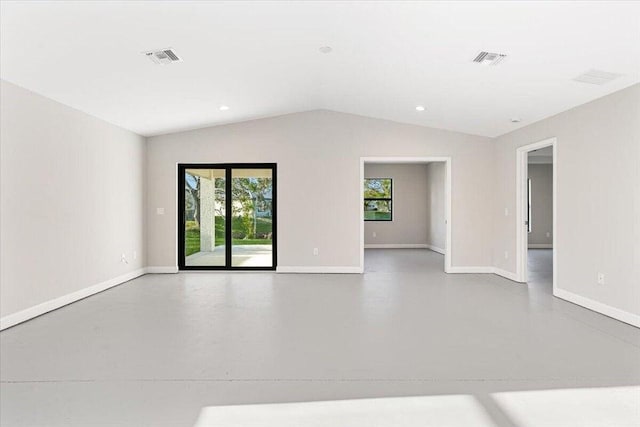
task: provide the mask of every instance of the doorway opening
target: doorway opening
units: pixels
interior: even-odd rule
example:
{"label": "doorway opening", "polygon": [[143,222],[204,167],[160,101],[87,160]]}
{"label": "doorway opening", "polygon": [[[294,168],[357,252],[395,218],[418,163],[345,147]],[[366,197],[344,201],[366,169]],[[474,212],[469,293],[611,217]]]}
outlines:
{"label": "doorway opening", "polygon": [[178,262],[180,270],[275,270],[277,262],[277,239],[276,218],[277,206],[276,165],[272,163],[246,164],[178,164],[178,219]]}
{"label": "doorway opening", "polygon": [[556,237],[557,233],[556,224],[556,171],[557,167],[556,146],[556,137],[518,148],[517,153],[517,195],[518,199],[517,210],[517,273],[518,281],[527,283],[531,286],[541,287],[544,292],[554,293],[557,284],[556,275]]}
{"label": "doorway opening", "polygon": [[[449,273],[451,264],[451,186],[450,157],[364,157],[360,163],[360,190],[361,215],[360,244],[361,254],[360,265],[361,271],[381,271],[412,265],[419,268],[435,264],[444,264],[444,271]],[[393,249],[404,249],[404,251],[389,251]]]}

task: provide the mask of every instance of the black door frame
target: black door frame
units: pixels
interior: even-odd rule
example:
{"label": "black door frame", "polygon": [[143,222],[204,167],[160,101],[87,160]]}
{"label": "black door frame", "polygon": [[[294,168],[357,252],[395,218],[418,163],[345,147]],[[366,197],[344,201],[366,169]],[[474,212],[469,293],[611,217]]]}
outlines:
{"label": "black door frame", "polygon": [[[219,164],[207,163],[178,163],[178,225],[178,262],[179,270],[224,270],[233,271],[254,270],[263,271],[276,270],[277,262],[277,163],[223,163]],[[232,206],[231,187],[232,169],[272,169],[272,266],[268,267],[232,266]],[[225,170],[225,181],[226,185],[225,192],[225,266],[187,266],[185,262],[185,223],[186,219],[185,212],[185,173],[187,169],[220,169]]]}

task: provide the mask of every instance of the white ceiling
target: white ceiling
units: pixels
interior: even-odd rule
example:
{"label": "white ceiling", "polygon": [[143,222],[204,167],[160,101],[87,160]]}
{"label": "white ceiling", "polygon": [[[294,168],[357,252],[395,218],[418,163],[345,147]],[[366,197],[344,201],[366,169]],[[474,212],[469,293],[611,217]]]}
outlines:
{"label": "white ceiling", "polygon": [[[640,3],[636,2],[370,2],[75,2],[1,2],[0,73],[4,79],[125,128],[147,136],[180,130],[314,109],[327,109],[494,137],[640,82]],[[625,75],[600,87],[576,82],[571,79],[592,68]],[[185,62],[163,66],[154,64],[140,52],[172,46]],[[508,54],[507,60],[495,68],[470,62],[482,50]],[[319,53],[320,46],[332,46],[331,54]],[[426,105],[425,112],[416,112],[415,105]],[[218,111],[221,104],[230,106],[229,111]],[[510,123],[513,116],[523,120],[519,123]]]}

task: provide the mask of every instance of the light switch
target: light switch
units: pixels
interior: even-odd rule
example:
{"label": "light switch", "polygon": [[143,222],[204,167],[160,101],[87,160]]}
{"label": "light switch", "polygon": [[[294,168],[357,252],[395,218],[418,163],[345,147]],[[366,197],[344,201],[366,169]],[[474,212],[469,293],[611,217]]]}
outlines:
{"label": "light switch", "polygon": [[166,209],[158,207],[160,208],[157,208],[156,213],[157,211],[157,215],[163,215],[165,214],[165,210]]}

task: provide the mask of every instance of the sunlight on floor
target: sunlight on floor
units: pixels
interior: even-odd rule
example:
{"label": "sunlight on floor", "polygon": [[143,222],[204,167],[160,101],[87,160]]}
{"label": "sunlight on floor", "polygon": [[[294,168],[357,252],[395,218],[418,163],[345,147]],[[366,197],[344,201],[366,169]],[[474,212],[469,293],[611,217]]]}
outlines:
{"label": "sunlight on floor", "polygon": [[223,426],[228,427],[311,427],[347,425],[351,427],[373,427],[377,426],[424,427],[496,427],[506,425],[521,427],[635,427],[640,426],[640,387],[612,387],[504,392],[485,395],[489,400],[471,395],[447,395],[362,399],[331,401],[205,407],[201,411],[195,427]]}
{"label": "sunlight on floor", "polygon": [[518,427],[561,426],[566,427],[604,426],[619,427],[640,426],[640,386],[633,387],[617,387],[549,390],[508,392],[492,394],[496,402],[504,410]]}
{"label": "sunlight on floor", "polygon": [[195,427],[211,427],[215,426],[236,427],[311,427],[330,426],[371,427],[381,426],[424,427],[496,427],[480,403],[471,395],[447,395],[439,396],[367,399],[314,402],[206,407],[201,412]]}

